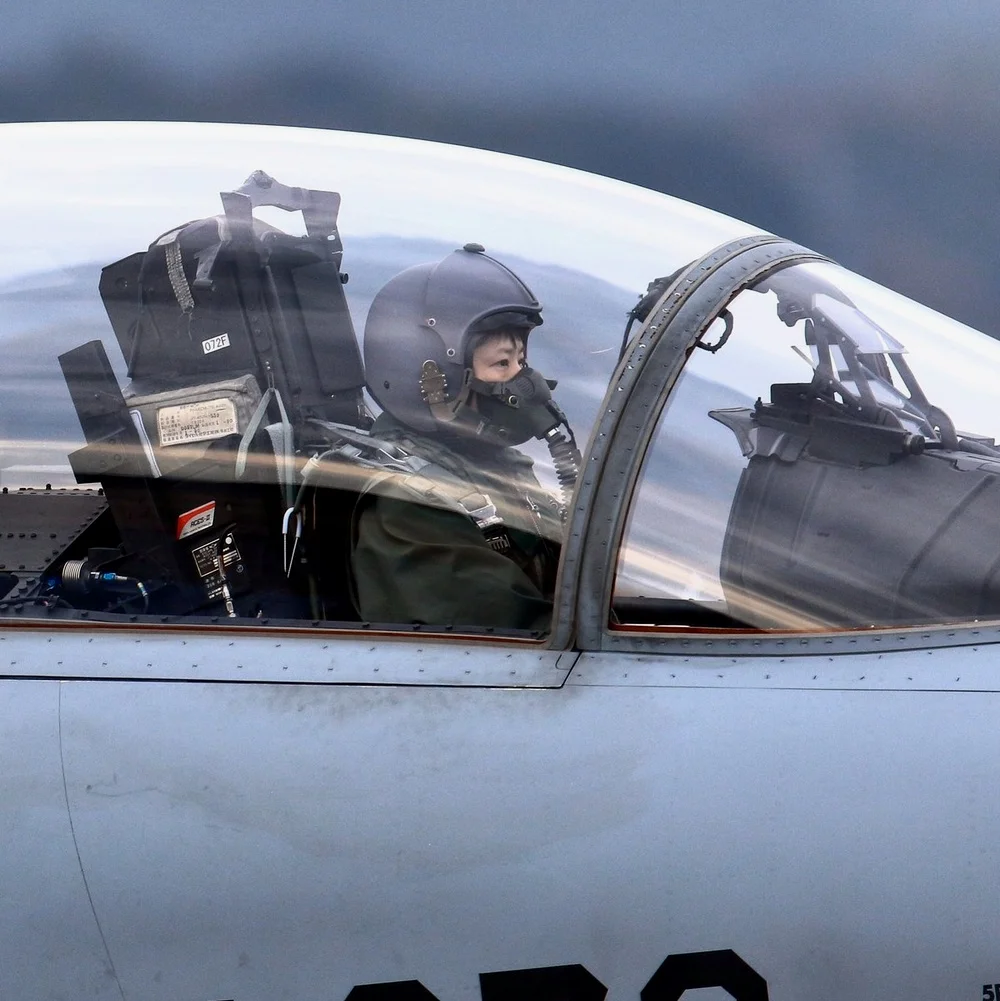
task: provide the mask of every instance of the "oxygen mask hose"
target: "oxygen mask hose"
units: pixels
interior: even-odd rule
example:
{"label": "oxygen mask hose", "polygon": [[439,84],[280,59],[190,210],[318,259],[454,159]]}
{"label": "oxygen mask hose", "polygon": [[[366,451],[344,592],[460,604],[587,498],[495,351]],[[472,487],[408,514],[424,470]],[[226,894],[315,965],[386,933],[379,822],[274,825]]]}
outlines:
{"label": "oxygen mask hose", "polygon": [[545,433],[544,439],[549,451],[561,493],[560,517],[563,522],[566,521],[573,493],[578,477],[582,459],[571,430],[568,437],[561,432],[557,426]]}

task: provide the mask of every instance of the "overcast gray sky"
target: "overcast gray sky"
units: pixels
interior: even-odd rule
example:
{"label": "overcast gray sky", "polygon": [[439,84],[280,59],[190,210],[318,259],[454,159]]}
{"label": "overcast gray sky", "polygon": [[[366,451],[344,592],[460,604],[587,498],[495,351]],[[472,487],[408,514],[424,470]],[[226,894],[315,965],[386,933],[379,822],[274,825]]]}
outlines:
{"label": "overcast gray sky", "polygon": [[393,69],[421,89],[462,89],[473,94],[531,92],[543,87],[569,92],[723,97],[738,83],[793,78],[814,88],[842,76],[880,71],[905,77],[929,60],[967,53],[969,48],[996,51],[1000,37],[1000,16],[996,0],[761,0],[751,3],[740,0],[633,0],[627,3],[599,3],[594,0],[350,0],[284,0],[280,3],[186,0],[169,3],[124,3],[120,0],[96,0],[71,4],[61,0],[44,0],[28,4],[9,4],[4,11],[0,61],[35,64],[56,58],[69,41],[92,39],[167,61],[178,72],[199,72],[280,52],[288,58],[326,57]]}
{"label": "overcast gray sky", "polygon": [[845,264],[987,330],[1000,312],[1000,8],[999,0],[636,0],[616,4],[582,0],[284,0],[280,3],[186,0],[167,3],[39,0],[6,6],[0,36],[0,119],[129,118],[258,121],[414,135],[534,156],[615,176],[703,203],[819,249]]}

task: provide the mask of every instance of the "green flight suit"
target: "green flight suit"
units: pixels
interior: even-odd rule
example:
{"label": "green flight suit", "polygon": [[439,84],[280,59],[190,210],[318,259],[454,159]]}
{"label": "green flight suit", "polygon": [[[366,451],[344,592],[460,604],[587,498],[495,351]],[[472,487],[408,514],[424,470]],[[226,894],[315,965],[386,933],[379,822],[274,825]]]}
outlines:
{"label": "green flight suit", "polygon": [[[352,566],[360,615],[365,621],[464,626],[487,626],[546,631],[550,622],[561,527],[554,500],[542,491],[532,471],[531,459],[512,448],[495,447],[453,439],[449,442],[416,434],[383,413],[372,429],[372,437],[397,444],[430,464],[414,475],[400,474],[374,484],[363,496],[356,511]],[[501,523],[488,529],[480,526],[472,512],[491,502]]]}

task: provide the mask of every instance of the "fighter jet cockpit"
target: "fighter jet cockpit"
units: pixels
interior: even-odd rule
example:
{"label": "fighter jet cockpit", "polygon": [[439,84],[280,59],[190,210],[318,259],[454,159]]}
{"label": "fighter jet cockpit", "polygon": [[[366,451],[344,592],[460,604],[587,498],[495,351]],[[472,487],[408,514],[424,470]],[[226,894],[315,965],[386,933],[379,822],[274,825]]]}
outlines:
{"label": "fighter jet cockpit", "polygon": [[[749,228],[712,214],[707,228],[681,203],[560,168],[434,144],[283,129],[107,125],[16,129],[3,208],[20,240],[0,264],[0,333],[5,349],[0,477],[0,615],[21,620],[182,623],[500,631],[538,640],[549,631],[563,535],[585,444],[618,357],[624,320],[653,265],[674,267]],[[637,235],[650,211],[663,214],[662,232]],[[55,133],[73,156],[51,156]]]}
{"label": "fighter jet cockpit", "polygon": [[0,488],[0,614],[5,620],[429,632],[616,647],[646,636],[898,628],[1000,617],[1000,548],[994,543],[1000,459],[992,374],[1000,365],[997,342],[860,278],[808,251],[707,210],[621,183],[512,157],[404,140],[256,127],[119,125],[23,126],[1,195],[9,244],[0,258]]}

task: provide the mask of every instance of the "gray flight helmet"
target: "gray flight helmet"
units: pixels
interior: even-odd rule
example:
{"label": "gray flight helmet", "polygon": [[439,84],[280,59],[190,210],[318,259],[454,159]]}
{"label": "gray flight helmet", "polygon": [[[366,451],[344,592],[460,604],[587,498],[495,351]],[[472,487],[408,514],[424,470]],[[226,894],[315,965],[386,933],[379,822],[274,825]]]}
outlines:
{"label": "gray flight helmet", "polygon": [[490,329],[492,317],[498,326],[523,325],[525,332],[542,323],[540,303],[524,282],[509,268],[486,254],[479,244],[468,244],[438,262],[414,266],[393,277],[375,296],[367,316],[364,340],[365,369],[369,391],[379,406],[409,428],[426,433],[441,429],[441,423],[433,416],[420,388],[421,373],[427,362],[434,362],[445,378],[447,398],[455,398],[464,383],[470,332]]}

